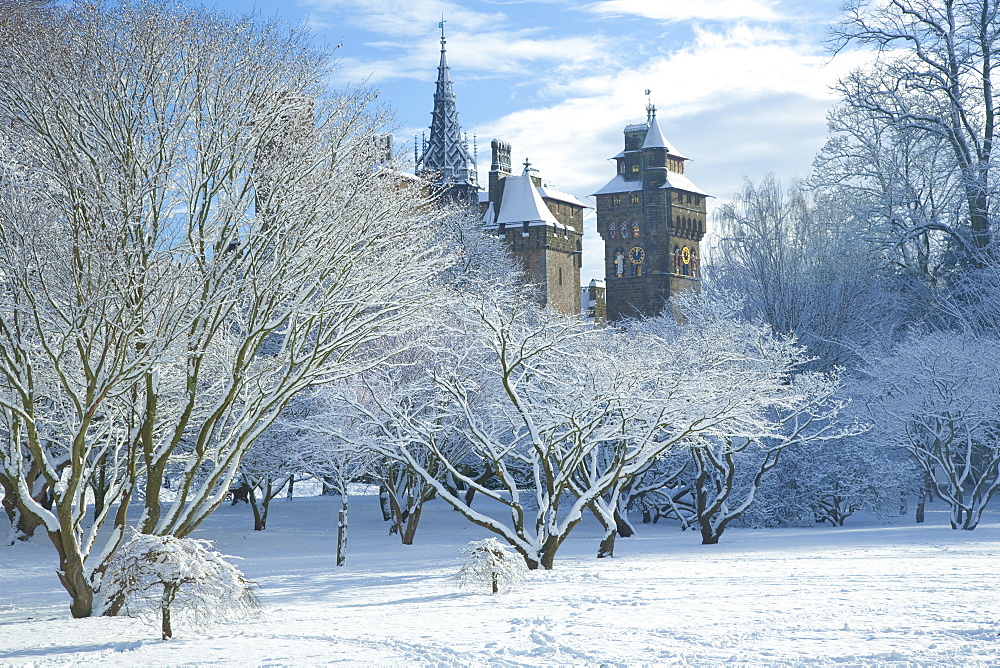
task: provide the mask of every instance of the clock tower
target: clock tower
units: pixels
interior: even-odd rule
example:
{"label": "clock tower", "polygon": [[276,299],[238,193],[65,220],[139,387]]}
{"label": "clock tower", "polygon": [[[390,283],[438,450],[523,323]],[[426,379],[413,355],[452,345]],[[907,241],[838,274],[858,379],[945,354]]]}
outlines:
{"label": "clock tower", "polygon": [[706,194],[685,175],[685,163],[689,160],[666,140],[657,122],[655,107],[649,106],[646,122],[626,126],[624,132],[624,150],[615,156],[616,176],[595,194],[596,202],[597,228],[605,243],[606,304],[608,320],[614,321],[627,317],[650,317],[662,312],[671,296],[683,290],[700,288],[701,241],[706,231]]}

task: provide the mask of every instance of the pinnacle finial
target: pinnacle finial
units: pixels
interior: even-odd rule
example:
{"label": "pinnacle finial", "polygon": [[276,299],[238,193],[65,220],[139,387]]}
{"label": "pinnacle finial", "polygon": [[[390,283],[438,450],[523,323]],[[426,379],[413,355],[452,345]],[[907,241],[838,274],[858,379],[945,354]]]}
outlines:
{"label": "pinnacle finial", "polygon": [[526,159],[524,163],[524,173],[529,173],[530,171],[530,161],[526,156]]}
{"label": "pinnacle finial", "polygon": [[441,39],[442,47],[446,43],[445,31],[445,25],[446,21],[442,12],[442,17],[439,23],[439,27],[441,31]]}

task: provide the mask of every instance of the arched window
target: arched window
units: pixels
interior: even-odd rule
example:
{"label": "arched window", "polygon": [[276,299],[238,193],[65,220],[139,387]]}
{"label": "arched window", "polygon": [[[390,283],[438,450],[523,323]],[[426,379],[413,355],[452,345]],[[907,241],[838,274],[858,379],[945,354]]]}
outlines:
{"label": "arched window", "polygon": [[620,237],[624,239],[628,239],[630,232],[629,227],[626,221],[620,221]]}

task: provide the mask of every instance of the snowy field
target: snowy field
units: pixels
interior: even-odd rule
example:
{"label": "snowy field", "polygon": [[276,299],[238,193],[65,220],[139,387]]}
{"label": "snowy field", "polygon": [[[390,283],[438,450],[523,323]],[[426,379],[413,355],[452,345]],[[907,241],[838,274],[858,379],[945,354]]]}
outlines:
{"label": "snowy field", "polygon": [[265,612],[259,621],[198,632],[177,623],[173,641],[160,641],[156,623],[124,618],[69,619],[68,599],[55,578],[53,549],[44,541],[0,547],[0,665],[309,665],[313,664],[538,666],[543,665],[877,665],[881,666],[1000,665],[1000,558],[1000,525],[995,514],[973,532],[950,530],[942,513],[932,512],[925,527],[900,517],[894,527],[881,520],[850,520],[845,528],[729,530],[717,546],[701,546],[698,534],[663,525],[640,525],[637,537],[619,541],[615,560],[595,560],[599,532],[596,523],[583,522],[557,556],[555,571],[532,573],[518,592],[498,596],[457,591],[450,580],[461,562],[457,549],[486,535],[438,502],[428,504],[413,547],[387,534],[374,497],[353,498],[348,566],[334,567],[336,499],[308,498],[274,501],[268,531],[254,534],[248,506],[222,507],[196,537],[215,537],[222,552],[242,557],[241,567],[258,585]]}

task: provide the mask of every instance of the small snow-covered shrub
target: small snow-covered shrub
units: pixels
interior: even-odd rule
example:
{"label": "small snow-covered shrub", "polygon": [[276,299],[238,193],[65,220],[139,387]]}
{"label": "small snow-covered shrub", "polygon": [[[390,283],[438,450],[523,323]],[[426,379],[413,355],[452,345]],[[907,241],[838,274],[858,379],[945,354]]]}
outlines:
{"label": "small snow-covered shrub", "polygon": [[455,579],[459,587],[471,589],[491,588],[492,594],[514,590],[524,579],[527,569],[523,559],[516,553],[496,538],[491,537],[483,540],[470,542],[469,546],[459,551],[467,557]]}
{"label": "small snow-covered shrub", "polygon": [[133,531],[131,536],[111,557],[100,586],[98,605],[106,610],[112,602],[120,608],[119,613],[128,616],[160,615],[163,640],[172,638],[171,613],[175,607],[196,627],[204,627],[214,622],[244,619],[257,612],[260,604],[250,588],[253,584],[221,554],[213,549],[212,541],[141,534]]}

